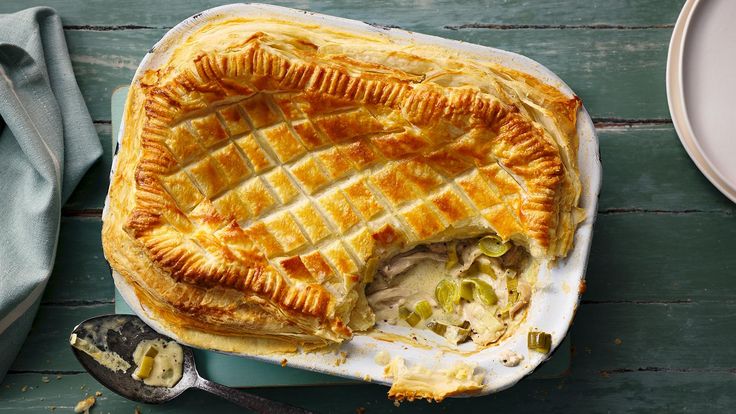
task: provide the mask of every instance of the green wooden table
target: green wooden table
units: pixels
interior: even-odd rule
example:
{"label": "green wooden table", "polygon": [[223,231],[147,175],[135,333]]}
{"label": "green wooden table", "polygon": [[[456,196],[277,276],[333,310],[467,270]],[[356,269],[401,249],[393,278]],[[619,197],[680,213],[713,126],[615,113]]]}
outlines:
{"label": "green wooden table", "polygon": [[[580,96],[597,124],[604,168],[603,187],[587,279],[588,286],[571,332],[573,354],[569,372],[557,379],[526,379],[507,391],[481,398],[449,400],[438,406],[421,402],[396,407],[385,398],[386,388],[369,384],[255,389],[258,394],[323,412],[354,412],[362,406],[367,413],[456,411],[479,412],[654,412],[700,411],[729,412],[736,406],[736,253],[736,208],[700,174],[681,147],[669,118],[664,81],[668,39],[683,0],[509,0],[457,2],[450,0],[400,1],[300,1],[280,4],[506,49],[530,56],[559,74]],[[67,349],[66,336],[77,321],[113,310],[114,290],[100,244],[101,210],[108,183],[111,130],[110,98],[114,88],[129,81],[145,51],[171,27],[195,12],[218,4],[208,0],[155,2],[149,0],[85,1],[46,0],[5,0],[0,3],[0,14],[37,4],[51,5],[61,13],[76,75],[107,153],[92,169],[64,209],[56,266],[31,334],[0,389],[0,412],[68,412],[80,398],[99,390],[102,394],[93,412],[132,413],[137,405],[111,393],[85,373]],[[194,390],[168,406],[140,406],[142,412],[237,412],[234,406]]]}

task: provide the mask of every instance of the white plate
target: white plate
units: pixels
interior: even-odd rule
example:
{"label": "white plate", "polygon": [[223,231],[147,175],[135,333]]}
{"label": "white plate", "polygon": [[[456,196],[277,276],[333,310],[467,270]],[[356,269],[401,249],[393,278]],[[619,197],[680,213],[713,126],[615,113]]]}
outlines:
{"label": "white plate", "polygon": [[[598,144],[594,126],[586,110],[582,107],[578,115],[579,153],[579,168],[583,185],[581,204],[588,217],[577,229],[574,247],[566,258],[557,262],[552,266],[540,266],[539,287],[533,294],[528,316],[514,335],[496,346],[466,356],[417,347],[404,343],[382,341],[365,334],[358,334],[350,341],[342,345],[340,350],[348,354],[346,362],[336,367],[335,353],[307,353],[270,356],[245,356],[278,364],[286,357],[289,366],[358,379],[370,378],[374,382],[390,385],[392,379],[384,377],[383,368],[374,361],[375,354],[382,349],[393,357],[402,356],[409,366],[420,364],[431,369],[451,366],[460,361],[474,363],[485,372],[484,387],[480,394],[487,394],[509,387],[531,372],[549,356],[527,351],[526,332],[532,328],[551,333],[553,349],[557,347],[565,337],[579,302],[579,286],[583,282],[591,241],[601,177]],[[171,50],[166,47],[190,33],[204,23],[235,16],[247,16],[278,17],[309,22],[359,33],[381,34],[401,43],[410,42],[435,45],[449,49],[462,51],[531,74],[571,95],[572,91],[553,73],[538,63],[519,55],[501,50],[394,29],[379,28],[356,21],[261,4],[236,4],[211,9],[181,23],[168,32],[143,59],[134,78],[134,83],[141,73],[165,63]],[[141,306],[131,288],[123,278],[113,271],[117,288],[133,310],[153,328],[172,337],[176,336],[152,319]],[[502,366],[500,353],[508,348],[524,356],[524,362],[518,367],[511,368]],[[379,324],[380,329],[406,335],[411,329]],[[415,335],[423,336],[423,331],[414,331]],[[122,125],[119,141],[126,126]]]}
{"label": "white plate", "polygon": [[681,141],[687,152],[704,175],[725,195],[736,203],[736,135],[732,122],[736,121],[736,23],[736,0],[689,0],[682,9],[674,29],[669,48],[667,68],[667,89],[668,101],[673,122]]}

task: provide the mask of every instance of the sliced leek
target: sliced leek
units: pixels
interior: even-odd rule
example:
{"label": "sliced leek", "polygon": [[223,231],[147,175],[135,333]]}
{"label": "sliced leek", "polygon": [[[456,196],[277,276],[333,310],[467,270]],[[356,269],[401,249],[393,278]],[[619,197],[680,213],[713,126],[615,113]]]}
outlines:
{"label": "sliced leek", "polygon": [[490,259],[481,257],[477,259],[478,267],[480,272],[489,276],[495,280],[496,278],[496,274],[491,264]]}
{"label": "sliced leek", "polygon": [[414,312],[418,314],[422,319],[426,319],[432,316],[433,312],[432,307],[427,300],[421,300],[415,304],[414,308]]}
{"label": "sliced leek", "polygon": [[158,353],[158,349],[157,348],[153,346],[149,346],[144,355],[145,356],[149,357],[154,358],[156,357]]}
{"label": "sliced leek", "polygon": [[462,277],[471,277],[478,276],[481,271],[480,270],[478,261],[476,260],[459,276]]}
{"label": "sliced leek", "polygon": [[514,292],[517,290],[518,286],[518,279],[516,278],[509,278],[511,279],[507,279],[507,288],[509,292]]}
{"label": "sliced leek", "polygon": [[427,327],[433,332],[446,338],[450,342],[456,344],[463,343],[469,339],[471,331],[469,328],[469,321],[464,321],[461,326],[450,325],[434,321],[427,322]]}
{"label": "sliced leek", "polygon": [[398,309],[398,315],[400,319],[405,320],[411,313],[411,311],[406,307],[402,305]]}
{"label": "sliced leek", "polygon": [[459,344],[467,341],[470,337],[470,329],[457,326],[452,326],[447,326],[445,334],[445,338],[452,343]]}
{"label": "sliced leek", "polygon": [[135,377],[139,379],[145,379],[149,377],[153,367],[154,358],[146,355],[144,355],[139,365],[134,374]]}
{"label": "sliced leek", "polygon": [[460,297],[468,302],[470,302],[474,299],[474,295],[473,291],[474,286],[473,283],[467,280],[463,280],[460,285]]}
{"label": "sliced leek", "polygon": [[448,245],[448,259],[446,263],[446,269],[450,269],[456,265],[458,264],[457,245],[457,241],[451,241]]}
{"label": "sliced leek", "polygon": [[444,336],[448,325],[434,321],[431,321],[427,323],[427,328],[428,328],[433,332],[441,336]]}
{"label": "sliced leek", "polygon": [[398,308],[399,318],[407,322],[410,326],[414,327],[421,321],[422,317],[417,313],[410,310],[403,305]]}
{"label": "sliced leek", "polygon": [[499,311],[498,316],[504,319],[511,317],[510,312],[511,308],[515,305],[518,300],[520,296],[519,292],[513,290],[509,290],[508,298],[507,303],[505,307]]}
{"label": "sliced leek", "polygon": [[435,298],[442,309],[449,313],[453,312],[455,304],[459,302],[460,296],[458,285],[453,281],[449,279],[442,279],[435,288]]}
{"label": "sliced leek", "polygon": [[[471,291],[473,292],[472,297],[477,298],[485,305],[494,305],[498,302],[498,298],[494,290],[491,285],[482,280],[478,278],[471,278],[462,281],[462,287],[469,286]],[[461,287],[461,292],[463,289]]]}
{"label": "sliced leek", "polygon": [[413,327],[417,325],[421,320],[422,319],[420,315],[415,312],[411,312],[407,317],[405,320],[409,325]]}
{"label": "sliced leek", "polygon": [[504,242],[497,236],[486,236],[481,239],[480,240],[478,245],[482,253],[490,257],[499,257],[506,253],[511,247],[510,243]]}
{"label": "sliced leek", "polygon": [[528,334],[528,348],[531,350],[542,353],[549,353],[551,348],[551,335],[545,332],[539,331],[530,331]]}

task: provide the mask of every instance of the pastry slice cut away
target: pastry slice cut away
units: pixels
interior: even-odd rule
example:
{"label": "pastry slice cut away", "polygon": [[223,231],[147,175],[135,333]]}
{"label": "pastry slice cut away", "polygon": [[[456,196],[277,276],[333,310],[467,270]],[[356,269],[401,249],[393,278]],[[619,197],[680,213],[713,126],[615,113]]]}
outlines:
{"label": "pastry slice cut away", "polygon": [[576,225],[580,221],[576,123],[579,100],[522,73],[444,48],[400,43],[383,36],[368,37],[334,29],[272,19],[235,19],[207,24],[171,47],[167,64],[136,76],[126,106],[124,129],[104,219],[103,242],[106,257],[156,320],[190,344],[224,351],[260,354],[316,348],[350,339],[354,332],[369,329],[376,319],[363,290],[380,266],[416,247],[493,235],[522,249],[531,261],[550,260],[564,256],[571,246]]}

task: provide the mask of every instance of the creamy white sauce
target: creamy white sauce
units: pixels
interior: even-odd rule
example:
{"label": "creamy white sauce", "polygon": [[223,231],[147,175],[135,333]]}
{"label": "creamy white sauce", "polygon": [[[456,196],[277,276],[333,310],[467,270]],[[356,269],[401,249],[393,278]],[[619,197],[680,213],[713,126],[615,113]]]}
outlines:
{"label": "creamy white sauce", "polygon": [[471,327],[473,328],[472,339],[476,344],[485,345],[495,342],[505,333],[508,326],[498,320],[494,314],[496,307],[490,309],[478,302],[464,303],[462,309],[462,318],[471,322]]}
{"label": "creamy white sauce", "polygon": [[[421,300],[427,300],[433,308],[433,313],[430,319],[449,324],[460,324],[465,320],[472,321],[486,315],[491,315],[495,312],[495,308],[489,308],[477,303],[462,303],[456,306],[456,313],[448,314],[442,311],[435,299],[435,289],[440,280],[449,277],[444,264],[429,260],[425,260],[394,278],[387,284],[378,278],[370,288],[368,295],[368,301],[376,316],[376,320],[394,324],[409,325],[405,322],[397,318],[399,306],[404,305],[410,309]],[[499,305],[505,305],[509,299],[505,281],[499,278],[495,280],[488,276],[480,275],[481,279],[492,285],[499,300]],[[499,329],[504,325],[496,326],[496,318],[488,320],[484,329],[495,331]]]}
{"label": "creamy white sauce", "polygon": [[[174,341],[166,341],[160,338],[153,340],[145,340],[140,342],[137,346],[133,354],[133,358],[136,365],[140,365],[142,359],[148,348],[152,347],[158,351],[154,359],[153,366],[148,377],[143,379],[144,384],[152,386],[173,387],[182,378],[183,362],[183,350],[179,344]],[[133,375],[134,379],[141,380],[134,375]]]}
{"label": "creamy white sauce", "polygon": [[523,359],[523,357],[515,352],[510,350],[503,350],[500,356],[502,364],[507,367],[515,367],[519,365]]}
{"label": "creamy white sauce", "polygon": [[[398,317],[401,305],[412,311],[418,302],[424,300],[428,301],[433,311],[431,316],[417,323],[413,328],[424,329],[427,322],[432,321],[448,325],[445,337],[449,344],[455,347],[455,343],[462,341],[452,335],[456,329],[451,325],[460,326],[465,321],[470,322],[471,338],[476,345],[485,346],[495,343],[511,334],[523,317],[531,295],[531,287],[535,282],[537,270],[536,264],[517,252],[499,259],[481,256],[490,274],[478,273],[474,275],[492,287],[498,299],[495,305],[482,304],[477,298],[469,302],[464,300],[455,305],[454,312],[446,313],[435,301],[435,289],[441,280],[448,278],[459,281],[463,278],[450,276],[458,273],[459,264],[448,271],[445,262],[439,262],[434,259],[421,259],[412,267],[393,277],[388,277],[380,271],[366,290],[368,303],[375,313],[377,322],[410,327],[407,321]],[[510,298],[507,282],[511,277],[518,280],[518,287],[515,292],[522,292],[513,306],[508,306]],[[400,265],[389,262],[392,267],[400,269]],[[511,268],[504,267],[504,262],[511,263]],[[474,257],[466,247],[466,255]],[[467,259],[462,257],[461,262]]]}
{"label": "creamy white sauce", "polygon": [[438,317],[440,312],[434,299],[434,291],[436,286],[445,275],[445,265],[436,261],[425,260],[401,274],[394,277],[390,284],[386,284],[384,280],[377,278],[369,288],[368,301],[376,316],[376,321],[393,322],[406,325],[406,321],[397,320],[399,306],[404,305],[412,308],[415,303],[421,300],[428,300],[433,306],[433,311]]}
{"label": "creamy white sauce", "polygon": [[70,344],[75,348],[89,355],[90,356],[101,365],[113,371],[125,372],[130,368],[130,364],[123,359],[120,355],[114,352],[100,349],[93,343],[77,336],[76,334],[72,334],[70,338]]}

